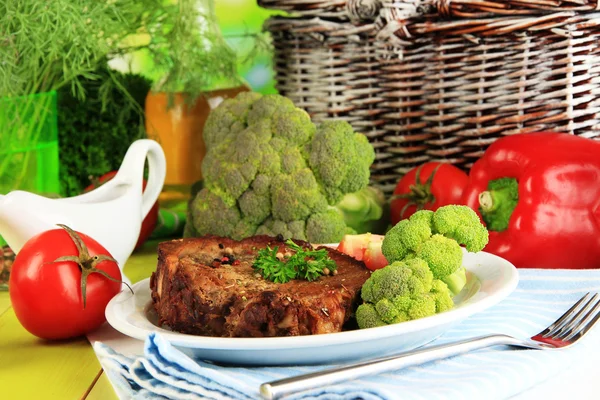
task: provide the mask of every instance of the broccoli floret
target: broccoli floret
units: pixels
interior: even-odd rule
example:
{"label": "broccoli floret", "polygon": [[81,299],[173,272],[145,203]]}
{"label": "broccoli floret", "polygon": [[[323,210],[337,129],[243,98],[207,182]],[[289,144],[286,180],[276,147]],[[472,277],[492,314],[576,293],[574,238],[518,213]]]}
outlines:
{"label": "broccoli floret", "polygon": [[271,128],[275,137],[280,137],[286,140],[286,142],[296,146],[300,146],[305,144],[313,138],[316,130],[315,126],[311,122],[310,117],[304,110],[295,108],[293,109],[279,109],[273,114]]}
{"label": "broccoli floret", "polygon": [[416,212],[408,219],[402,220],[388,231],[382,243],[382,253],[390,263],[397,261],[404,261],[415,258],[421,258],[427,262],[436,279],[440,279],[448,285],[450,293],[454,295],[461,291],[466,282],[466,273],[462,266],[463,252],[460,245],[464,245],[468,251],[480,251],[488,242],[488,233],[473,210],[465,206],[450,205],[439,208],[435,211],[423,210]]}
{"label": "broccoli floret", "polygon": [[326,199],[319,190],[319,187],[312,172],[307,167],[292,174],[280,174],[273,177],[271,186],[272,214],[275,219],[285,221],[304,220],[313,214],[324,211],[328,205]]}
{"label": "broccoli floret", "polygon": [[240,238],[257,234],[269,234],[329,243],[341,240],[344,233],[350,232],[341,216],[328,211],[343,195],[363,189],[368,184],[369,168],[374,158],[374,151],[365,136],[356,134],[346,122],[327,122],[317,128],[305,111],[296,107],[289,99],[278,95],[262,95],[255,93],[243,93],[232,99],[224,100],[210,115],[204,127],[204,140],[207,150],[201,165],[205,192],[189,204],[191,218],[185,234],[192,235],[212,234]]}
{"label": "broccoli floret", "polygon": [[422,294],[430,291],[433,278],[433,276],[427,265],[423,260],[414,259],[409,262],[395,262],[384,268],[375,270],[367,281],[363,285],[361,291],[362,299],[367,302],[376,303],[383,299],[392,299],[397,296],[409,296]]}
{"label": "broccoli floret", "polygon": [[309,164],[323,188],[330,204],[337,204],[346,193],[352,193],[360,190],[368,184],[369,174],[369,167],[374,160],[374,151],[365,136],[354,132],[349,124],[344,121],[327,121],[320,125],[311,143],[309,153]]}
{"label": "broccoli floret", "polygon": [[246,118],[251,107],[260,96],[260,94],[249,92],[244,92],[233,98],[223,102],[214,110],[209,115],[204,126],[203,133],[203,139],[206,146],[209,147],[215,146],[233,137],[247,126],[246,122]]}
{"label": "broccoli floret", "polygon": [[313,214],[306,220],[306,237],[309,242],[314,243],[336,243],[341,241],[348,230],[342,214],[336,209],[332,208],[325,209],[325,211]]}
{"label": "broccoli floret", "polygon": [[355,313],[355,317],[359,327],[363,329],[387,325],[380,317],[373,304],[367,303],[359,305]]}
{"label": "broccoli floret", "polygon": [[221,197],[226,204],[233,206],[239,197],[248,189],[258,173],[261,166],[262,158],[261,150],[269,144],[251,128],[247,128],[238,135],[236,140],[227,140],[216,146],[214,151],[207,152],[202,163],[205,187]]}
{"label": "broccoli floret", "polygon": [[239,240],[251,236],[253,236],[257,229],[257,225],[253,224],[246,220],[241,220],[234,228],[230,235],[232,239]]}
{"label": "broccoli floret", "polygon": [[465,285],[467,281],[466,270],[464,266],[462,266],[453,273],[442,278],[441,280],[445,283],[452,294],[455,295],[459,293]]}
{"label": "broccoli floret", "polygon": [[[383,323],[392,324],[417,319],[432,315],[447,309],[447,298],[453,306],[452,300],[445,284],[433,279],[433,275],[425,261],[417,258],[402,262],[395,262],[381,269],[374,271],[362,287],[361,294],[364,303],[359,306],[356,315],[357,322],[360,328],[379,326]],[[444,287],[446,291],[446,297],[444,297]]]}
{"label": "broccoli floret", "polygon": [[307,163],[299,148],[295,147],[285,147],[281,152],[281,171],[286,174],[291,174],[296,172],[307,167]]}
{"label": "broccoli floret", "polygon": [[393,305],[398,315],[394,319],[389,321],[388,323],[395,323],[422,318],[436,314],[436,304],[434,298],[431,294],[428,293],[417,296],[411,296],[407,297],[399,296],[393,299]]}
{"label": "broccoli floret", "polygon": [[221,236],[231,236],[235,228],[242,218],[237,207],[231,207],[225,204],[221,198],[206,188],[202,188],[191,202],[190,208],[191,212],[191,218],[193,225],[195,234],[200,235],[211,234]]}
{"label": "broccoli floret", "polygon": [[293,238],[301,240],[307,240],[306,233],[306,222],[302,220],[297,220],[299,221],[292,221],[287,223],[287,227],[290,233],[290,238]]}
{"label": "broccoli floret", "polygon": [[410,254],[415,252],[419,245],[431,237],[431,215],[433,212],[426,210],[415,212],[409,219],[402,220],[389,230],[384,239],[382,245],[382,253],[390,263],[402,260]]}
{"label": "broccoli floret", "polygon": [[473,252],[477,252],[482,250],[488,242],[488,231],[481,223],[478,216],[470,207],[457,205],[440,207],[434,214],[432,221],[434,231],[455,240],[460,244],[465,246],[468,251]]}
{"label": "broccoli floret", "polygon": [[439,234],[435,234],[420,244],[416,252],[416,256],[426,261],[433,274],[434,278],[440,279],[455,272],[462,266],[463,252],[458,243],[454,240]]}
{"label": "broccoli floret", "polygon": [[251,224],[260,224],[268,218],[271,214],[271,200],[269,188],[270,188],[270,178],[266,175],[258,175],[254,181],[251,188],[242,194],[239,200],[239,205],[243,218]]}
{"label": "broccoli floret", "polygon": [[305,225],[305,221],[297,221],[285,222],[271,219],[267,219],[264,223],[257,228],[256,233],[258,235],[263,235],[276,236],[281,235],[285,239],[293,238],[301,240],[306,240]]}
{"label": "broccoli floret", "polygon": [[448,310],[452,309],[454,307],[454,303],[452,299],[452,293],[446,284],[440,280],[434,280],[432,284],[431,294],[434,300],[436,313],[439,313]]}
{"label": "broccoli floret", "polygon": [[269,94],[258,98],[252,105],[248,113],[247,119],[249,126],[260,122],[264,120],[270,120],[277,110],[294,110],[295,107],[292,101],[285,97],[273,94]]}

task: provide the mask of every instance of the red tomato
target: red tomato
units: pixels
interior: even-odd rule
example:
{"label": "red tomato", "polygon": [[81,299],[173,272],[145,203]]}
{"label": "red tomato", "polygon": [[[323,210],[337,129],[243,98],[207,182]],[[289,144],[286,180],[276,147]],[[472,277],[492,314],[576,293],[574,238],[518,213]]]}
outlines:
{"label": "red tomato", "polygon": [[345,235],[343,239],[338,246],[337,250],[351,256],[359,261],[363,261],[368,269],[373,270],[383,268],[389,264],[381,252],[381,244],[385,236],[368,233],[367,234],[355,235]]}
{"label": "red tomato", "polygon": [[97,262],[96,268],[106,273],[116,281],[111,280],[99,273],[90,273],[86,281],[86,295],[85,308],[81,289],[82,269],[75,261],[54,261],[61,257],[70,256],[81,257],[82,261],[88,260],[87,265],[93,265],[95,256],[110,255],[106,249],[87,235],[79,234],[89,253],[89,257],[85,257],[85,252],[80,252],[68,232],[62,228],[44,232],[30,239],[17,254],[10,274],[9,289],[12,306],[18,319],[25,329],[34,335],[46,339],[64,339],[80,336],[96,329],[105,322],[105,308],[112,297],[119,293],[121,286],[121,272],[116,262],[107,260]]}
{"label": "red tomato", "polygon": [[393,226],[401,220],[409,217],[421,208],[436,211],[439,207],[454,204],[461,204],[461,197],[469,181],[468,176],[465,172],[450,164],[435,162],[429,162],[411,170],[401,178],[395,189],[390,206],[391,219]]}
{"label": "red tomato", "polygon": [[[159,212],[159,203],[157,201],[150,210],[146,217],[144,218],[135,248],[136,249],[142,246],[144,242],[148,239],[157,225]],[[88,192],[98,187],[112,179],[116,175],[117,171],[111,171],[94,180],[92,184],[85,188],[84,192]],[[147,184],[147,180],[143,180],[143,189],[145,189]]]}

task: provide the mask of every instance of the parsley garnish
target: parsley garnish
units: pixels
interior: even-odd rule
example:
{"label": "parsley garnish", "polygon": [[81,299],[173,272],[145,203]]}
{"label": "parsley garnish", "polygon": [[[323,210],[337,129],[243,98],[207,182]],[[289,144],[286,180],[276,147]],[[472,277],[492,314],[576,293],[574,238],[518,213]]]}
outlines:
{"label": "parsley garnish", "polygon": [[258,255],[253,265],[253,267],[259,271],[264,278],[276,283],[286,283],[293,279],[304,279],[309,281],[313,281],[324,275],[331,273],[337,269],[336,263],[329,257],[328,252],[324,249],[316,250],[310,249],[306,249],[298,245],[291,240],[287,240],[286,243],[290,249],[295,252],[287,257],[277,258],[279,247],[277,246],[272,249],[268,246],[264,249],[258,250]]}

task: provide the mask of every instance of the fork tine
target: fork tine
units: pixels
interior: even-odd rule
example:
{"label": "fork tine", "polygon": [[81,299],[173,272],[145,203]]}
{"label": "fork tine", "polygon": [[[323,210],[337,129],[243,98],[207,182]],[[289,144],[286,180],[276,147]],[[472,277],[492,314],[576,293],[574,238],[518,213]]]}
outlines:
{"label": "fork tine", "polygon": [[571,314],[575,312],[583,302],[586,302],[591,294],[589,292],[584,296],[568,310],[553,323],[541,332],[538,334],[544,337],[548,337],[553,335],[559,330],[567,323],[571,320]]}
{"label": "fork tine", "polygon": [[580,323],[586,314],[593,306],[599,294],[595,294],[592,298],[587,300],[573,316],[564,324],[562,328],[555,332],[552,336],[553,339],[565,340],[564,338],[570,334],[575,326]]}
{"label": "fork tine", "polygon": [[577,340],[583,336],[600,318],[600,313],[597,311],[600,310],[600,301],[596,301],[594,306],[585,316],[582,321],[575,326],[571,329],[571,333],[566,337],[562,340],[570,341],[573,339]]}

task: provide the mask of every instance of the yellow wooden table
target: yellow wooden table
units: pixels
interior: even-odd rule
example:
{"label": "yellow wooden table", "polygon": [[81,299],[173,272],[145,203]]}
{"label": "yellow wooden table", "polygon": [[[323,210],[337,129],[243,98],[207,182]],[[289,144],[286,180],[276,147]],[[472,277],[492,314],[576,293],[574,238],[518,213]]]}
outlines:
{"label": "yellow wooden table", "polygon": [[[11,306],[8,292],[0,292],[0,399],[22,400],[52,399],[63,400],[79,399],[94,400],[117,400],[117,397],[108,379],[104,373],[89,342],[85,338],[56,342],[44,341],[30,334],[20,325]],[[156,265],[156,242],[148,242],[130,258],[125,267],[125,273],[134,283],[150,276]]]}

